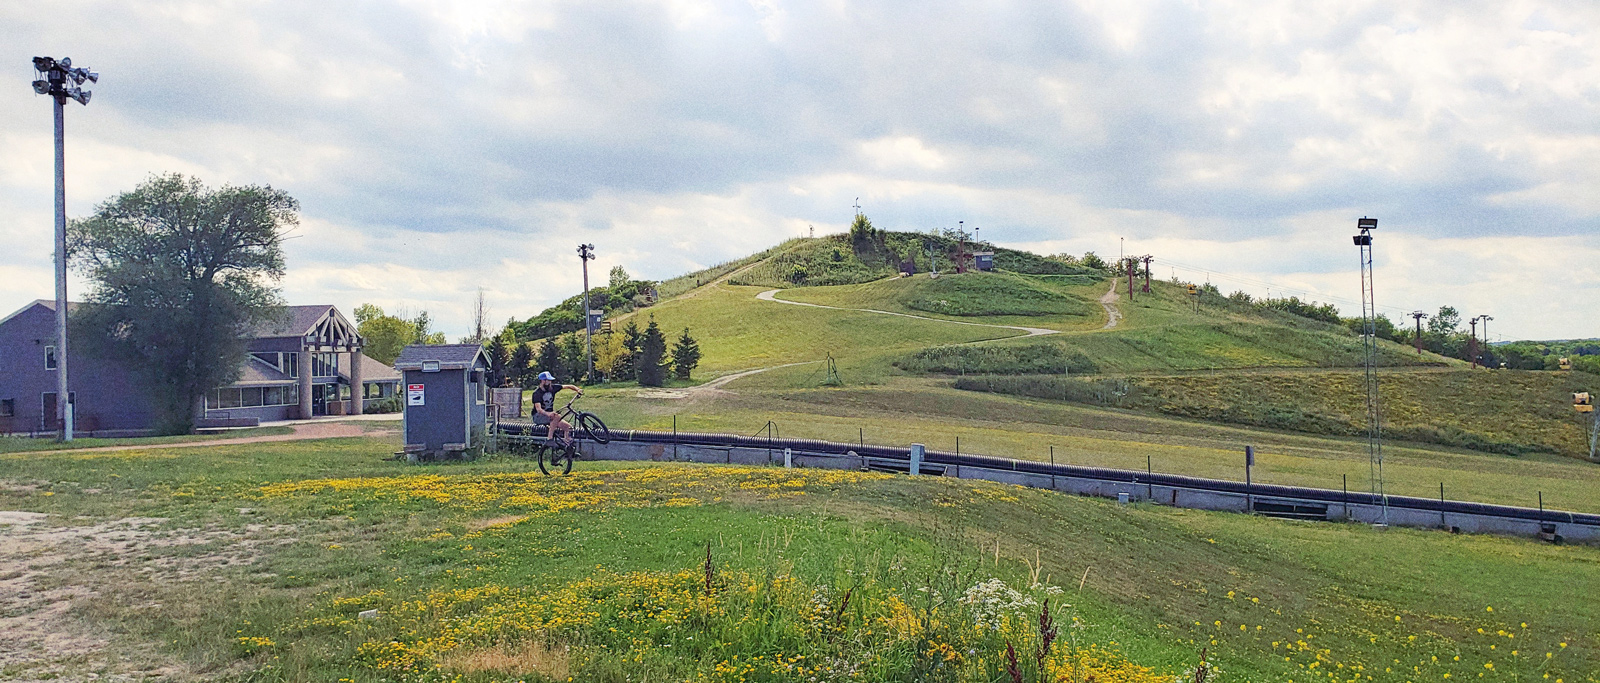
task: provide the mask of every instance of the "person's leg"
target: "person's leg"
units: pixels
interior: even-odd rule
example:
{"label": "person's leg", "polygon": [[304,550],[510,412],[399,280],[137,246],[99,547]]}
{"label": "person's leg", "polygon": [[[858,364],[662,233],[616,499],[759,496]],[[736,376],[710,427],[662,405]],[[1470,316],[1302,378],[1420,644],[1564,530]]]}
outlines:
{"label": "person's leg", "polygon": [[562,442],[565,444],[570,444],[572,440],[571,434],[572,432],[572,427],[565,419],[557,421],[562,437]]}

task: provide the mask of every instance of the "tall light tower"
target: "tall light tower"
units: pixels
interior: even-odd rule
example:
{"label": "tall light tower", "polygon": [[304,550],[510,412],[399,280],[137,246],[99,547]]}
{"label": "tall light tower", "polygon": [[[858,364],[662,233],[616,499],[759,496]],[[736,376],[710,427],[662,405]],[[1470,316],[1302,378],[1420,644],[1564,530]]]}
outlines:
{"label": "tall light tower", "polygon": [[87,106],[92,93],[79,87],[86,81],[98,82],[98,73],[82,67],[73,68],[71,58],[34,57],[32,63],[38,77],[31,85],[37,94],[51,96],[53,100],[55,169],[55,253],[57,342],[56,346],[57,396],[56,404],[57,418],[60,427],[59,440],[65,442],[73,439],[73,415],[68,380],[68,365],[66,251],[66,232],[64,170],[64,104],[69,98]]}
{"label": "tall light tower", "polygon": [[578,251],[582,264],[583,274],[583,317],[585,324],[585,346],[588,368],[588,376],[592,382],[594,374],[594,362],[592,350],[592,344],[593,324],[591,320],[588,277],[587,272],[587,263],[595,258],[593,252],[594,246],[590,244],[580,244]]}
{"label": "tall light tower", "polygon": [[1477,324],[1481,318],[1475,317],[1469,320],[1471,331],[1469,337],[1468,353],[1471,366],[1474,370],[1478,365],[1478,359],[1479,353],[1477,339]]}
{"label": "tall light tower", "polygon": [[1377,219],[1363,217],[1357,220],[1359,233],[1353,237],[1354,244],[1359,248],[1361,273],[1365,381],[1367,392],[1367,407],[1370,483],[1372,493],[1382,506],[1382,524],[1387,527],[1388,515],[1388,502],[1384,487],[1380,399],[1376,360],[1376,338],[1375,329],[1376,311],[1373,281],[1372,231],[1377,228]]}

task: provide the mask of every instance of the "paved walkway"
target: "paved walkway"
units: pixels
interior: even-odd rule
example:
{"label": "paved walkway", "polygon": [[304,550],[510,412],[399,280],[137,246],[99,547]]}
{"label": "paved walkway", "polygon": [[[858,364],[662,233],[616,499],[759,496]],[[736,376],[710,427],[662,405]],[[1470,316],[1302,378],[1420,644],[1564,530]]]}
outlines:
{"label": "paved walkway", "polygon": [[756,299],[791,305],[814,307],[834,310],[862,312],[910,318],[952,324],[975,326],[1023,331],[1028,336],[1037,336],[1055,334],[1060,334],[1058,330],[1020,326],[1002,325],[948,320],[917,315],[879,310],[875,309],[847,308],[777,299],[775,295],[782,290],[774,289],[761,292],[756,295]]}

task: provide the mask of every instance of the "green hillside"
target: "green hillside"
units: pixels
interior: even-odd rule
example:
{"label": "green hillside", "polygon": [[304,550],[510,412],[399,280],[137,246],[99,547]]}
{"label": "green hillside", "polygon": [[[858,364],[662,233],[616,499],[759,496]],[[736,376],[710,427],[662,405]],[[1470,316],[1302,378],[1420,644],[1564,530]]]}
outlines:
{"label": "green hillside", "polygon": [[[953,257],[959,249],[959,242],[948,237],[917,233],[874,231],[870,237],[855,241],[843,234],[785,242],[760,264],[732,278],[734,284],[768,287],[816,286],[859,284],[899,274],[900,263],[908,259],[914,263],[918,272],[930,272],[930,247],[937,258],[940,271],[954,270]],[[989,250],[994,252],[995,266],[1003,271],[1056,276],[1101,276],[1100,272],[1026,252],[973,243],[968,245],[969,250]]]}

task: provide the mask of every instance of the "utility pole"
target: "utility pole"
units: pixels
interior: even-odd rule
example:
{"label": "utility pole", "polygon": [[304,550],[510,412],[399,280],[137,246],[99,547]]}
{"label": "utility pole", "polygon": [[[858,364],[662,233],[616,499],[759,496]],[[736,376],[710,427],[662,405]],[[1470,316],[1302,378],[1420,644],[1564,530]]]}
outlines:
{"label": "utility pole", "polygon": [[589,379],[593,382],[594,370],[594,361],[592,347],[593,324],[591,320],[588,277],[587,272],[587,263],[595,258],[593,252],[594,246],[590,244],[581,244],[577,249],[582,263],[583,277],[583,316],[585,324],[585,346]]}
{"label": "utility pole", "polygon": [[[1482,323],[1482,331],[1483,347],[1487,347],[1490,345],[1489,340],[1489,336],[1487,330],[1487,325],[1488,321],[1494,319],[1490,316],[1486,315],[1480,315],[1479,318]],[[1484,367],[1488,368],[1492,367],[1485,362]]]}
{"label": "utility pole", "polygon": [[73,440],[74,418],[68,376],[66,216],[64,178],[64,102],[70,98],[86,106],[93,93],[79,88],[85,81],[98,82],[98,73],[82,67],[74,68],[70,58],[33,57],[32,62],[38,78],[31,83],[36,94],[51,96],[53,101],[55,179],[55,250],[54,261],[56,281],[56,370],[57,374],[56,417],[59,424],[59,441],[68,442]]}
{"label": "utility pole", "polygon": [[1372,493],[1382,506],[1381,524],[1386,527],[1388,523],[1388,503],[1384,485],[1380,401],[1376,359],[1376,339],[1375,328],[1376,310],[1373,277],[1372,238],[1371,231],[1377,228],[1377,219],[1363,217],[1357,221],[1359,233],[1353,237],[1354,244],[1359,247],[1362,293],[1363,338],[1365,354],[1365,380],[1367,392],[1367,405],[1370,482]]}
{"label": "utility pole", "polygon": [[1134,280],[1136,276],[1136,260],[1132,258],[1125,258],[1124,260],[1128,284],[1128,293],[1130,302],[1134,300]]}
{"label": "utility pole", "polygon": [[1422,336],[1420,324],[1422,319],[1429,316],[1421,311],[1414,311],[1411,315],[1415,321],[1416,329],[1414,337],[1414,346],[1418,355],[1422,354],[1421,345],[1421,340]]}
{"label": "utility pole", "polygon": [[1478,365],[1478,353],[1477,334],[1476,330],[1479,319],[1477,316],[1468,321],[1471,328],[1469,339],[1468,350],[1469,359],[1472,369],[1476,369]]}
{"label": "utility pole", "polygon": [[1153,256],[1149,255],[1145,255],[1139,258],[1141,258],[1144,264],[1144,283],[1141,291],[1144,293],[1151,293],[1150,280],[1150,269]]}

